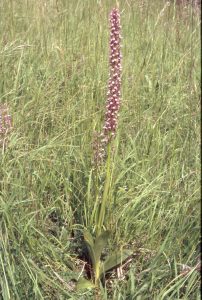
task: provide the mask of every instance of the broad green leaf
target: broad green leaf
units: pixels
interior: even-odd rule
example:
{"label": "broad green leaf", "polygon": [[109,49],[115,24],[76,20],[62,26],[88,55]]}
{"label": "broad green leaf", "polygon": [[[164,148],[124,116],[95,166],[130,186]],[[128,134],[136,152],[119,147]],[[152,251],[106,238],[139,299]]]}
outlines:
{"label": "broad green leaf", "polygon": [[77,282],[76,289],[77,287],[77,290],[87,289],[91,289],[95,288],[95,285],[90,281],[84,278],[80,278]]}
{"label": "broad green leaf", "polygon": [[69,236],[69,232],[67,231],[65,227],[62,227],[61,234],[60,233],[60,238],[59,238],[62,243],[67,244]]}
{"label": "broad green leaf", "polygon": [[119,265],[132,255],[133,251],[129,250],[125,249],[127,250],[121,250],[123,251],[113,253],[111,256],[109,256],[103,264],[102,269],[100,275],[102,275],[108,271]]}
{"label": "broad green leaf", "polygon": [[88,230],[84,229],[83,233],[84,235],[84,239],[93,249],[94,247],[94,240],[92,236]]}
{"label": "broad green leaf", "polygon": [[104,232],[99,235],[95,240],[94,247],[94,249],[96,261],[97,263],[100,259],[101,254],[105,246],[106,248],[108,241],[108,240],[110,236],[110,230],[109,232],[108,230]]}
{"label": "broad green leaf", "polygon": [[93,265],[93,268],[95,268],[96,264],[96,259],[94,249],[94,241],[92,236],[88,230],[87,232],[86,228],[83,233],[84,235],[84,240],[86,244],[90,257],[91,261]]}

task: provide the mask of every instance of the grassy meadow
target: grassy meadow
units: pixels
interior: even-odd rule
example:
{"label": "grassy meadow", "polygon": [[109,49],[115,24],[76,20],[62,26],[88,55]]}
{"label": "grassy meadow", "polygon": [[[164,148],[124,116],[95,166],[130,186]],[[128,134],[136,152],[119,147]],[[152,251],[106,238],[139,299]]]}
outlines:
{"label": "grassy meadow", "polygon": [[117,1],[84,0],[1,0],[0,5],[0,105],[6,104],[12,117],[13,129],[8,133],[5,143],[0,145],[0,300],[58,299],[151,300],[200,299],[200,278],[198,270],[200,251],[200,71],[200,15],[197,7],[160,0],[119,0],[121,17],[123,62],[121,103],[118,132],[114,143],[113,178],[110,187],[110,204],[106,216],[106,226],[112,233],[107,251],[125,248],[132,250],[133,254],[127,261],[107,274],[98,294],[89,289],[78,290],[75,284],[80,277],[90,277],[85,266],[89,266],[83,245],[82,228],[92,229],[91,216],[94,203],[94,182],[92,177],[93,135],[103,127],[109,68],[108,64],[109,40],[109,13]]}

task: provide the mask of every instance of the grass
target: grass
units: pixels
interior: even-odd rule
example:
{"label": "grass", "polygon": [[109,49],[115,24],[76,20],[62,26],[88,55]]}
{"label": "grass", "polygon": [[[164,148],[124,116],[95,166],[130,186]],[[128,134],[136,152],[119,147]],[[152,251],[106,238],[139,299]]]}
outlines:
{"label": "grass", "polygon": [[[79,229],[88,223],[94,201],[92,192],[93,186],[91,179],[92,143],[93,133],[102,127],[108,76],[108,14],[116,1],[64,1],[20,1],[10,0],[0,2],[0,66],[1,70],[0,85],[0,103],[8,105],[13,118],[13,129],[8,138],[7,147],[0,150],[0,299],[94,299],[92,291],[75,291],[74,281],[83,273],[82,267],[84,263],[80,258],[82,242]],[[189,5],[179,5],[162,1],[129,1],[120,1],[123,42],[123,69],[122,100],[118,135],[116,140],[117,152],[114,164],[114,178],[110,193],[114,214],[109,216],[109,224],[114,232],[110,247],[126,247],[134,250],[133,259],[122,267],[124,278],[118,278],[115,271],[111,272],[101,292],[101,299],[127,300],[162,299],[200,299],[200,278],[195,268],[200,252],[200,100],[200,16],[196,9]],[[182,276],[182,264],[191,267],[191,271]]]}

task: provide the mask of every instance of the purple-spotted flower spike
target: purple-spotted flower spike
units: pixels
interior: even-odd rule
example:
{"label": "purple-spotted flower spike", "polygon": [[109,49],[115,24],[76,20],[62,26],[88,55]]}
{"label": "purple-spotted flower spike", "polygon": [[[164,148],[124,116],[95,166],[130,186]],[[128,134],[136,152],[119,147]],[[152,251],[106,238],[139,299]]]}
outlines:
{"label": "purple-spotted flower spike", "polygon": [[111,11],[109,20],[110,22],[110,31],[109,54],[109,69],[110,67],[107,97],[105,116],[105,120],[103,128],[101,134],[96,136],[94,140],[93,146],[94,150],[94,162],[97,166],[102,162],[106,155],[106,147],[110,142],[115,135],[117,130],[118,122],[118,112],[120,107],[121,87],[121,69],[122,71],[121,63],[122,59],[121,52],[121,36],[120,32],[121,28],[120,23],[120,14],[118,9],[115,8]]}
{"label": "purple-spotted flower spike", "polygon": [[107,99],[105,118],[105,123],[103,129],[103,136],[104,140],[108,143],[115,134],[117,129],[118,121],[118,112],[120,107],[121,85],[121,45],[121,37],[120,32],[121,28],[120,23],[120,14],[118,9],[114,8],[110,14],[110,54],[109,58],[110,74],[108,86]]}

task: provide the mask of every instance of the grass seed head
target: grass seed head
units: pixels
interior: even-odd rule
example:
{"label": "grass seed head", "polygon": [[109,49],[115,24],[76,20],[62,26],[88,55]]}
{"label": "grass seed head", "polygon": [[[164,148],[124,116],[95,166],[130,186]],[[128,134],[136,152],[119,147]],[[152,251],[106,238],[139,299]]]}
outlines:
{"label": "grass seed head", "polygon": [[0,146],[5,145],[5,141],[7,140],[7,137],[12,128],[12,124],[11,115],[9,114],[8,107],[4,105],[3,105],[1,106],[0,107]]}

